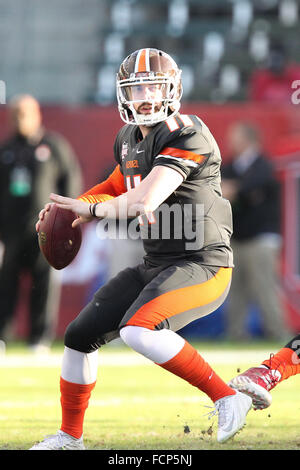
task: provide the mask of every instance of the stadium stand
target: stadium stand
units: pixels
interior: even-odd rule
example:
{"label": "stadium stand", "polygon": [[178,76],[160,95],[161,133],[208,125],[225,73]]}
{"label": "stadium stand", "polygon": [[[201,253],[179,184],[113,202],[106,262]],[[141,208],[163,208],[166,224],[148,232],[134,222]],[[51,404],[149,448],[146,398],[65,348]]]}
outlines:
{"label": "stadium stand", "polygon": [[273,41],[282,41],[287,51],[289,60],[300,64],[300,52],[298,46],[300,0],[115,0],[66,0],[62,1],[30,0],[0,0],[0,78],[8,84],[7,94],[12,95],[21,88],[33,93],[43,102],[70,103],[93,102],[108,104],[115,100],[114,87],[114,74],[121,59],[133,50],[147,46],[160,48],[170,53],[184,69],[185,100],[209,101],[214,102],[241,101],[248,98],[247,84],[252,72],[263,65]]}

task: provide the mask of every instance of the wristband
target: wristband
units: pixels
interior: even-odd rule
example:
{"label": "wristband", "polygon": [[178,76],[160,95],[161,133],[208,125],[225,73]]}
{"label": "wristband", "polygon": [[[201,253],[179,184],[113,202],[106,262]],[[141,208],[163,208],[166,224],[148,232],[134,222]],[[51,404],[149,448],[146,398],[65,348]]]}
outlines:
{"label": "wristband", "polygon": [[96,210],[97,205],[101,203],[99,202],[94,203],[89,205],[89,210],[90,214],[94,217],[97,217],[95,212]]}

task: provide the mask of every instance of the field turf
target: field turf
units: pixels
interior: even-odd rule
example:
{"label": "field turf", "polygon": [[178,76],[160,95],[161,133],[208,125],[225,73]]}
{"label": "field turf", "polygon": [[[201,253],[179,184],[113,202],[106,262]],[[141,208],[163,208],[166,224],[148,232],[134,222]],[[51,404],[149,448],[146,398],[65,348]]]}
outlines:
{"label": "field turf", "polygon": [[[300,375],[283,382],[272,392],[273,402],[271,407],[262,411],[250,411],[245,428],[232,439],[223,444],[216,443],[217,416],[209,420],[207,415],[212,409],[210,400],[195,388],[169,373],[117,342],[102,349],[99,353],[99,367],[98,380],[87,410],[84,431],[86,448],[92,450],[198,450],[300,450]],[[49,355],[39,356],[31,354],[22,343],[8,345],[6,354],[0,356],[0,450],[25,450],[48,434],[55,433],[60,423],[59,378],[63,347],[60,343],[53,346]],[[226,381],[241,371],[253,365],[257,365],[272,352],[276,352],[280,345],[259,342],[246,345],[231,345],[227,343],[193,343],[203,356]]]}

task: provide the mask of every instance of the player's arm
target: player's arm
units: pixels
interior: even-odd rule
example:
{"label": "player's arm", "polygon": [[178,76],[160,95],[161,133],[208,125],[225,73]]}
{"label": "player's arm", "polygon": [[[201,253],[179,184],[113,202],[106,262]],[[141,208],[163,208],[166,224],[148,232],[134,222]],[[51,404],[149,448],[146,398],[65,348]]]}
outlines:
{"label": "player's arm", "polygon": [[[152,212],[174,192],[183,181],[183,177],[177,170],[162,166],[156,166],[139,185],[139,186],[109,201],[96,205],[94,213],[96,217],[103,218],[108,217],[121,218],[134,217]],[[90,209],[90,205],[86,202],[51,194],[50,199],[60,207],[71,210],[78,214],[79,218],[73,222],[73,226],[87,222],[92,219]]]}
{"label": "player's arm", "polygon": [[[78,197],[77,196],[77,200],[86,204],[82,204],[82,211],[85,207],[89,207],[89,205],[98,202],[104,202],[112,199],[123,193],[127,190],[124,184],[124,179],[122,174],[120,170],[120,166],[118,164],[114,170],[106,180],[96,185]],[[35,227],[37,232],[39,231],[39,227],[40,223],[44,218],[47,211],[49,211],[51,206],[54,202],[50,203],[47,203],[41,211],[40,211],[38,220]],[[84,222],[87,222],[93,218],[90,213],[88,219],[84,220]],[[67,198],[72,201],[75,199]]]}
{"label": "player's arm", "polygon": [[109,176],[106,180],[96,185],[78,197],[79,200],[90,203],[101,202],[114,198],[126,192],[127,190],[124,183],[124,178],[122,174],[120,169],[120,165],[117,165],[114,170]]}
{"label": "player's arm", "polygon": [[121,145],[123,128],[121,128],[115,140],[113,150],[115,159],[118,164],[113,171],[106,180],[98,184],[87,191],[77,198],[78,200],[90,203],[103,202],[107,201],[119,196],[128,191],[124,183],[124,177],[121,170],[121,157]]}
{"label": "player's arm", "polygon": [[[113,201],[107,202],[116,212],[117,217],[121,217],[124,215],[132,217],[153,212],[161,204],[176,190],[183,180],[183,176],[178,172],[176,170],[161,166],[155,166],[152,170],[141,182],[136,188],[130,190]],[[95,216],[100,217],[105,216],[106,204],[97,205]],[[124,213],[122,205],[124,203],[127,207],[127,214]]]}

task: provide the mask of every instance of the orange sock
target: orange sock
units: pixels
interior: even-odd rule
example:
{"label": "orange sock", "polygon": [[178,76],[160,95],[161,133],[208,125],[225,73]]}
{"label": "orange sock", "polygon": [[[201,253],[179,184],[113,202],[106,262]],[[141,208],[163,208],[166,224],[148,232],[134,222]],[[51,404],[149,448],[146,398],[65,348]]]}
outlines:
{"label": "orange sock", "polygon": [[194,386],[198,388],[209,396],[213,402],[228,395],[234,395],[236,392],[227,385],[213,370],[209,365],[189,343],[185,342],[184,346],[178,354],[168,361],[162,364],[157,364],[165,369],[187,381]]}
{"label": "orange sock", "polygon": [[73,383],[66,381],[61,377],[60,380],[61,400],[62,410],[62,423],[61,430],[76,438],[80,438],[83,433],[83,424],[85,412],[88,406],[89,399],[96,382],[90,384],[84,385]]}
{"label": "orange sock", "polygon": [[268,367],[273,370],[278,370],[281,375],[281,381],[286,379],[293,375],[300,374],[300,360],[295,351],[289,348],[284,347],[274,355],[271,356],[269,360],[264,361],[262,364]]}

